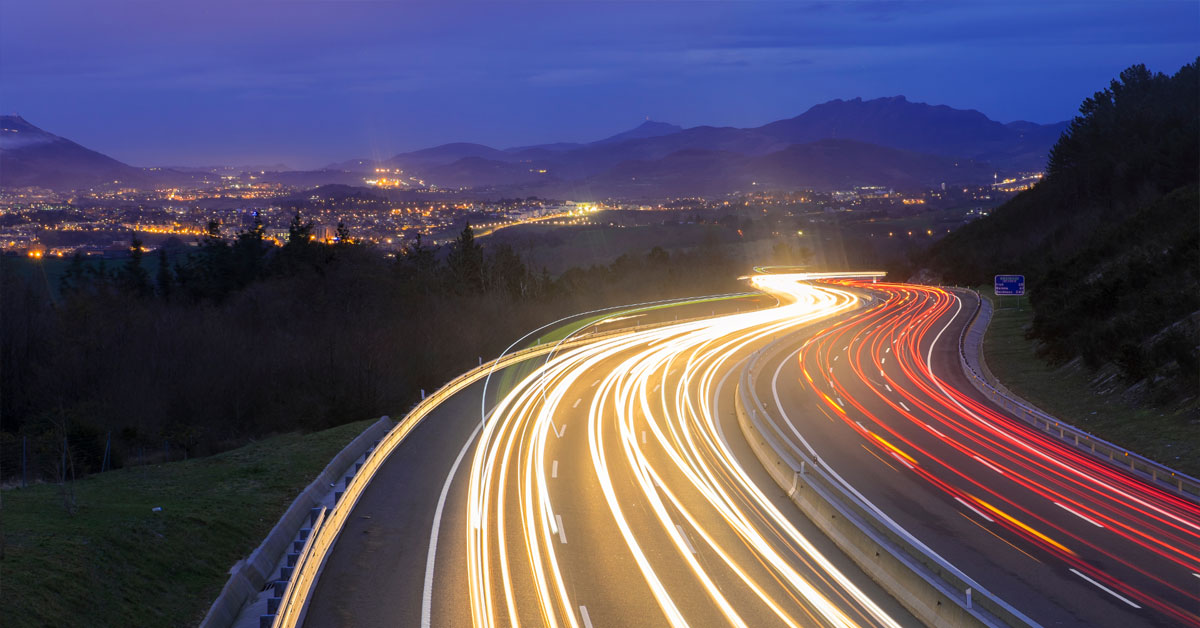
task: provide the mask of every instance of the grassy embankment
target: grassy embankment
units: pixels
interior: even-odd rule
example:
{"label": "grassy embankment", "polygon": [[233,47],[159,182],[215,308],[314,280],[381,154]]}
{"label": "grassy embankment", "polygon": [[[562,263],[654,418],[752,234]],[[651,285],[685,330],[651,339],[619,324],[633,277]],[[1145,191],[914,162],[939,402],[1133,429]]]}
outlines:
{"label": "grassy embankment", "polygon": [[344,446],[374,421],[369,419],[310,434],[282,434],[210,457],[104,472],[69,484],[75,514],[66,511],[67,494],[60,485],[44,484],[3,491],[3,537],[0,588],[0,616],[5,626],[177,626],[197,624],[226,582],[229,568],[255,548],[298,494]]}
{"label": "grassy embankment", "polygon": [[[1025,298],[1019,311],[1014,297],[1005,297],[1003,309],[996,309],[985,338],[984,351],[988,366],[1002,384],[1047,412],[1077,427],[1152,459],[1194,476],[1200,476],[1200,422],[1195,417],[1197,404],[1194,400],[1184,407],[1162,410],[1134,407],[1113,395],[1099,395],[1090,385],[1094,375],[1073,362],[1059,368],[1050,366],[1035,355],[1036,342],[1025,339],[1025,331],[1031,322],[1034,313]],[[998,304],[991,287],[979,288],[980,294]]]}

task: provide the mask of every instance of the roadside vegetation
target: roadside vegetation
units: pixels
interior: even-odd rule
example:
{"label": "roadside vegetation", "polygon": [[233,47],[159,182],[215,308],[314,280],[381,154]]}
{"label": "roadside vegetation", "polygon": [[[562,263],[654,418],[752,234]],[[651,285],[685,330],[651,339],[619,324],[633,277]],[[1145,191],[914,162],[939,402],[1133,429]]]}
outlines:
{"label": "roadside vegetation", "polygon": [[1114,366],[1094,372],[1078,360],[1055,366],[1038,357],[1039,343],[1026,337],[1036,315],[1027,302],[1018,310],[1015,297],[1004,297],[1002,302],[993,295],[990,286],[978,288],[981,295],[992,300],[997,308],[985,337],[984,354],[990,370],[1008,388],[1052,415],[1095,435],[1195,477],[1200,477],[1200,422],[1195,415],[1196,402],[1164,409],[1135,404],[1118,394],[1097,394],[1097,390],[1120,388],[1120,374]]}
{"label": "roadside vegetation", "polygon": [[1200,389],[1200,230],[1196,221],[1200,197],[1196,175],[1200,167],[1200,76],[1194,62],[1170,77],[1136,65],[1126,70],[1107,88],[1088,98],[1051,153],[1045,178],[1033,188],[933,245],[925,259],[926,266],[940,273],[945,283],[970,284],[990,283],[993,274],[1025,273],[1034,313],[1026,333],[1036,344],[1038,356],[1054,366],[1081,364],[1090,378],[1115,368],[1120,386],[1106,386],[1107,392],[1135,405],[1158,408],[1167,415],[1190,411],[1193,418]]}
{"label": "roadside vegetation", "polygon": [[745,290],[736,279],[760,259],[745,260],[712,241],[675,252],[656,247],[638,255],[625,254],[609,264],[570,268],[556,277],[530,267],[508,245],[481,246],[467,226],[456,242],[440,251],[417,243],[392,259],[342,233],[335,245],[312,241],[312,226],[296,215],[284,247],[267,244],[261,224],[229,237],[213,222],[206,237],[189,252],[148,264],[135,241],[128,259],[109,266],[73,259],[52,288],[41,273],[17,272],[13,259],[0,260],[0,368],[4,373],[0,395],[0,477],[7,485],[22,477],[58,481],[102,470],[212,454],[276,432],[321,429],[370,416],[401,415],[426,392],[499,352],[529,330],[569,314],[627,303]]}
{"label": "roadside vegetation", "polygon": [[334,455],[373,422],[368,419],[304,435],[293,433],[271,437],[215,456],[116,470],[61,485],[48,483],[4,491],[0,543],[3,574],[0,614],[6,626],[184,626],[198,623],[229,577],[228,570],[257,546],[301,490],[315,478]]}

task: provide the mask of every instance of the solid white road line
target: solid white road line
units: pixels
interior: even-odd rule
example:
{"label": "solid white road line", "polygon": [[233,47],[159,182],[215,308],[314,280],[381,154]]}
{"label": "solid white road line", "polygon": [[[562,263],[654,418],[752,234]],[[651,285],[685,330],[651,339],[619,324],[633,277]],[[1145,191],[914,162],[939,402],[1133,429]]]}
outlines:
{"label": "solid white road line", "polygon": [[1086,575],[1071,567],[1070,571],[1106,592],[1128,605],[1136,609],[1143,608],[1132,601]]}
{"label": "solid white road line", "polygon": [[551,477],[553,478],[557,478],[558,462],[559,461],[555,460],[552,463]]}
{"label": "solid white road line", "polygon": [[693,554],[696,554],[696,551],[688,538],[688,537],[681,526],[682,525],[676,524],[675,528],[676,527],[688,550]]}
{"label": "solid white road line", "polygon": [[579,608],[582,620],[585,628],[593,628],[586,606],[581,605]]}
{"label": "solid white road line", "polygon": [[561,515],[555,515],[557,526],[559,539],[562,544],[568,543],[565,537],[565,533],[562,522]]}
{"label": "solid white road line", "polygon": [[1104,528],[1102,524],[1074,510],[1059,502],[1054,502],[1055,505],[1097,527]]}
{"label": "solid white road line", "polygon": [[430,535],[422,597],[421,624],[422,628],[431,628],[432,592],[435,562],[441,521],[449,489],[457,470],[467,451],[479,433],[483,425],[482,421],[477,425],[458,454],[446,478],[436,507]]}
{"label": "solid white road line", "polygon": [[994,519],[977,509],[967,502],[958,497],[954,497],[958,502],[989,522],[994,522]]}

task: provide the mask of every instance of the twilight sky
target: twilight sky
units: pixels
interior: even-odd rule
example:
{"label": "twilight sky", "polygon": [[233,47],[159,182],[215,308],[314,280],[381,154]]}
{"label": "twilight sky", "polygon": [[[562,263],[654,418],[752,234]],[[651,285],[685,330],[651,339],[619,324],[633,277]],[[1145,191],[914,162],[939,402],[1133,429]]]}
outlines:
{"label": "twilight sky", "polygon": [[647,117],[683,125],[752,126],[800,114],[814,104],[837,98],[905,95],[911,100],[977,109],[997,120],[1050,122],[1071,118],[1080,102],[1134,62],[1171,74],[1200,53],[1200,3],[1190,0],[1051,2],[848,2],[658,1],[559,2],[266,1],[0,0],[0,112],[20,114],[34,124],[137,166],[281,163],[307,168],[349,158],[379,156],[454,141],[474,141],[500,147],[556,141],[591,141],[635,126]]}

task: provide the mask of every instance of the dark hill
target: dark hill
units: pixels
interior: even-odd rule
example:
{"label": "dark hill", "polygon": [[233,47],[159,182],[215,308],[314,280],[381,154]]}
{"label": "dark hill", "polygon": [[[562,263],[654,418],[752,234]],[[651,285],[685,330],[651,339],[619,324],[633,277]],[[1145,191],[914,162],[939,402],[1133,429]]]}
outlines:
{"label": "dark hill", "polygon": [[18,115],[0,116],[0,187],[17,187],[34,186],[53,189],[79,189],[105,184],[143,184],[150,180],[150,176],[144,171],[45,131],[31,124]]}
{"label": "dark hill", "polygon": [[995,273],[1026,273],[1035,315],[1030,335],[1041,342],[1045,356],[1056,363],[1080,356],[1091,367],[1115,363],[1130,383],[1147,382],[1159,401],[1197,395],[1200,304],[1200,234],[1197,227],[1197,173],[1200,169],[1200,76],[1193,62],[1169,77],[1137,65],[1126,70],[1104,90],[1083,102],[1078,115],[1052,150],[1046,178],[1034,188],[1019,195],[987,216],[953,233],[931,248],[928,264],[952,283],[987,283]]}

